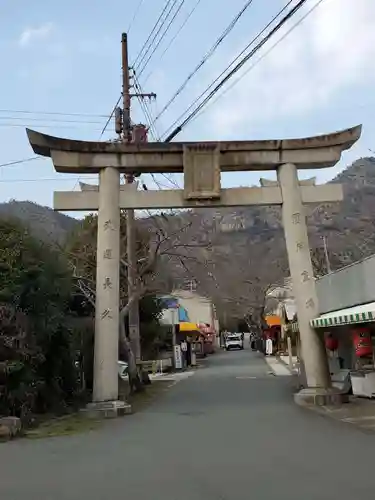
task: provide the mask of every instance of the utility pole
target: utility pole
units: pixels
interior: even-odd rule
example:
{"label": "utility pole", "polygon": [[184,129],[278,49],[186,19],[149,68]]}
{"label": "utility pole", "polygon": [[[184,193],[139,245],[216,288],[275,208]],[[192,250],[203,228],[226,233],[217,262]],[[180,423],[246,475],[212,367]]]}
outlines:
{"label": "utility pole", "polygon": [[[116,111],[116,132],[120,135],[122,134],[122,140],[129,143],[137,140],[133,133],[133,128],[131,122],[131,98],[134,97],[146,98],[144,97],[155,98],[156,94],[147,94],[131,93],[130,73],[129,69],[128,46],[127,33],[122,33],[122,85],[123,109],[118,108]],[[136,232],[134,209],[126,209],[127,236],[128,279],[128,299],[137,293],[138,280],[137,269]],[[135,298],[130,306],[128,318],[129,322],[129,332],[131,344],[135,359],[137,365],[141,360],[140,330],[139,317],[139,298]],[[130,184],[134,182],[134,174],[129,174],[125,176],[126,183]]]}
{"label": "utility pole", "polygon": [[123,32],[122,37],[122,78],[123,112],[123,118],[122,122],[123,130],[123,138],[124,142],[131,142],[131,132],[130,109],[131,100],[130,93],[130,79],[129,72],[128,51],[128,47],[127,34]]}
{"label": "utility pole", "polygon": [[[122,84],[123,104],[123,112],[122,123],[123,133],[122,137],[124,142],[132,142],[132,136],[130,110],[131,101],[130,92],[130,80],[129,71],[128,48],[127,33],[122,33],[122,74],[123,80]],[[127,209],[126,214],[127,254],[128,264],[128,300],[136,293],[137,283],[137,266],[136,243],[135,218],[133,209]],[[139,314],[139,300],[135,299],[130,306],[128,318],[129,324],[129,332],[130,340],[136,363],[140,363],[141,357]],[[134,174],[125,175],[126,182],[130,184],[134,182]]]}
{"label": "utility pole", "polygon": [[177,334],[176,329],[177,331],[178,315],[178,309],[177,307],[172,309],[172,339],[173,361],[173,368],[176,369],[180,368],[178,359],[179,360],[181,356],[180,348],[181,347],[177,345]]}

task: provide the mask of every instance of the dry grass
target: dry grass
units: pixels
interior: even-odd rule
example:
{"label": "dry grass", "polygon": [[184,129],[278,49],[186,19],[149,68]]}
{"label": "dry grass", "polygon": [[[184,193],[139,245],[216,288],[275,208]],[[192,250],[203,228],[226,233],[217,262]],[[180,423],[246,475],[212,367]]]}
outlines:
{"label": "dry grass", "polygon": [[166,392],[171,385],[171,381],[153,381],[151,385],[146,386],[145,391],[143,392],[132,394],[128,396],[128,401],[132,406],[133,413],[141,411],[147,407],[154,402],[157,397]]}
{"label": "dry grass", "polygon": [[[103,420],[87,418],[84,414],[76,413],[70,415],[58,418],[52,418],[42,423],[37,428],[24,431],[24,437],[31,439],[37,439],[61,436],[67,436],[76,434],[89,432],[97,429],[103,424]],[[136,413],[143,410],[153,403],[157,397],[165,392],[171,385],[171,381],[157,381],[146,387],[144,392],[128,395],[127,400],[132,406],[132,413]]]}
{"label": "dry grass", "polygon": [[92,431],[98,428],[101,424],[101,420],[90,419],[80,414],[76,413],[71,415],[60,418],[52,419],[43,423],[35,429],[28,430],[24,433],[26,438],[35,439],[50,437],[63,436],[71,435],[86,432]]}

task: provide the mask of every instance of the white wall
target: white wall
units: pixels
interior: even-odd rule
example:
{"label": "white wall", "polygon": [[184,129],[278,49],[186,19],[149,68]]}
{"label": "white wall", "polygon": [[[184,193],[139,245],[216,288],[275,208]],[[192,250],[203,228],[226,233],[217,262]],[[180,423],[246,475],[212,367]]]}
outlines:
{"label": "white wall", "polygon": [[193,292],[187,291],[173,291],[171,295],[178,298],[180,305],[186,309],[188,313],[190,321],[194,323],[207,323],[212,325],[212,308],[211,303],[208,299],[204,298]]}
{"label": "white wall", "polygon": [[371,256],[361,261],[348,266],[319,278],[316,282],[320,314],[332,311],[350,307],[375,301],[375,256]]}
{"label": "white wall", "polygon": [[161,319],[160,317],[160,322],[165,325],[170,325],[175,324],[176,318],[177,316],[177,324],[178,322],[178,316],[174,310],[172,309],[163,309]]}

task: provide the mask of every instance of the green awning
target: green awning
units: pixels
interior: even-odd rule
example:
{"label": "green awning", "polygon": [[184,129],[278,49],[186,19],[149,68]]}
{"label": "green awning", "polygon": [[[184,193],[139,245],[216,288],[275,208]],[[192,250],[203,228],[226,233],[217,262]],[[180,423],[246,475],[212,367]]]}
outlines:
{"label": "green awning", "polygon": [[375,302],[366,304],[339,310],[324,314],[310,321],[311,326],[315,328],[320,328],[331,327],[350,324],[362,323],[375,321]]}

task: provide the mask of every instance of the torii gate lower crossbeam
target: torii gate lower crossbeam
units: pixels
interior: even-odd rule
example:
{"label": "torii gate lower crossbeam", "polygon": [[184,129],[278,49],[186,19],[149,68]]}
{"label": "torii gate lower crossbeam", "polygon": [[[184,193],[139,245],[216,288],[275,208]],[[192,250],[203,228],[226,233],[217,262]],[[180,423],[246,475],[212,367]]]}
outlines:
{"label": "torii gate lower crossbeam", "polygon": [[[308,387],[297,396],[320,404],[335,401],[337,395],[332,389],[323,341],[310,326],[310,320],[317,316],[318,307],[303,204],[339,201],[342,197],[341,185],[314,186],[312,180],[298,182],[297,168],[320,168],[334,165],[340,159],[342,151],[349,148],[360,137],[361,126],[336,133],[312,138],[281,141],[250,141],[219,143],[147,143],[143,144],[109,143],[93,143],[60,139],[28,130],[30,143],[36,153],[52,157],[56,170],[60,172],[79,173],[100,172],[99,187],[83,185],[83,192],[55,192],[54,208],[58,210],[99,210],[94,383],[94,402],[98,405],[111,401],[116,408],[117,393],[118,321],[119,297],[118,289],[119,271],[119,208],[149,209],[179,207],[260,205],[277,204],[282,206],[282,215],[294,294],[296,299],[302,351]],[[119,173],[135,174],[184,171],[184,191],[138,192],[131,186],[124,187],[119,184]],[[261,188],[220,189],[220,171],[265,170],[277,170],[278,183],[264,182]]]}
{"label": "torii gate lower crossbeam", "polygon": [[[282,205],[282,191],[280,186],[265,187],[237,188],[222,189],[218,200],[205,201],[197,200],[185,200],[184,191],[179,189],[167,190],[159,190],[137,191],[135,184],[123,184],[119,196],[119,205],[121,209],[133,208],[137,210],[177,209],[198,208],[203,206],[218,207],[233,207],[253,205]],[[64,211],[90,211],[99,209],[99,187],[80,183],[82,192],[55,191],[53,205],[55,210]],[[319,203],[339,201],[342,199],[342,190],[339,184],[328,184],[319,186],[301,186],[301,194],[303,203]]]}

